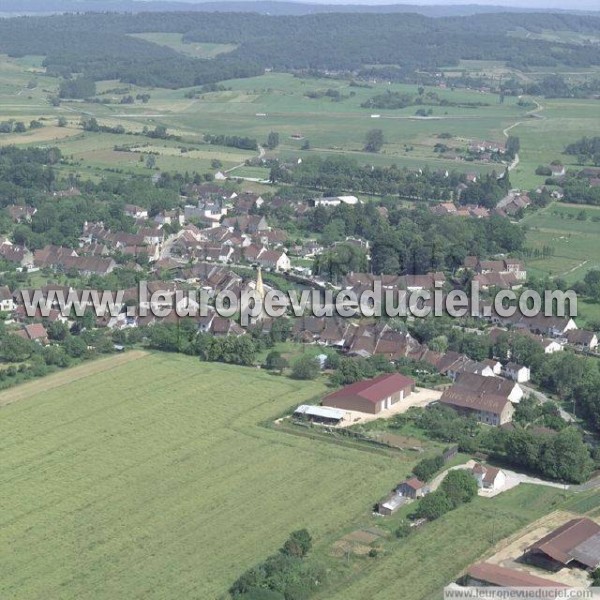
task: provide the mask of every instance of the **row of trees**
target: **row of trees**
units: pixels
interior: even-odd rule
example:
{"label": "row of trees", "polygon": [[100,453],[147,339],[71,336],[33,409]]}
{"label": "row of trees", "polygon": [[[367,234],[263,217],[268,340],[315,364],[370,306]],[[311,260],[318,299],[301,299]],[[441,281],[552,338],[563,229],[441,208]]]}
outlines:
{"label": "row of trees", "polygon": [[312,538],[306,529],[293,531],[277,553],[269,557],[265,561],[242,574],[233,584],[229,590],[231,597],[238,600],[307,600],[325,578],[324,570],[317,564],[308,560],[307,556],[312,548]]}
{"label": "row of trees", "polygon": [[428,494],[420,500],[416,510],[414,516],[418,518],[425,518],[429,520],[434,520],[470,501],[477,496],[477,484],[475,478],[467,470],[453,470],[448,473],[442,482],[439,489]]}
{"label": "row of trees", "polygon": [[461,450],[472,453],[478,451],[491,453],[496,459],[516,468],[523,469],[551,479],[573,483],[580,483],[588,479],[594,466],[594,462],[579,430],[573,427],[563,427],[561,431],[555,432],[541,433],[534,428],[517,426],[511,430],[500,428],[482,430],[474,419],[460,416],[451,408],[443,406],[435,406],[423,411],[415,411],[407,419],[414,419],[414,423],[435,439],[458,444]]}

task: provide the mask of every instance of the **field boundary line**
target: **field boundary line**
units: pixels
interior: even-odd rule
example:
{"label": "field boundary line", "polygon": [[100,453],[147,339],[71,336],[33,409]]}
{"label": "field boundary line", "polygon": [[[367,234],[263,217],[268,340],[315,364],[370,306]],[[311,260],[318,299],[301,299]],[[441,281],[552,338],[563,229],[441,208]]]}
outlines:
{"label": "field boundary line", "polygon": [[40,393],[61,387],[90,376],[108,371],[144,357],[149,356],[149,352],[142,350],[133,350],[126,353],[98,359],[72,367],[64,369],[59,372],[31,381],[21,384],[0,393],[0,408],[18,401],[24,400]]}

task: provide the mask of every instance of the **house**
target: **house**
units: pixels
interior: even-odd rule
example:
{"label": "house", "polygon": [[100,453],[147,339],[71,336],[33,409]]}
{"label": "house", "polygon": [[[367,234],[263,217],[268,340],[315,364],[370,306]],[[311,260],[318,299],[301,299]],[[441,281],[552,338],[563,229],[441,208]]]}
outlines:
{"label": "house", "polygon": [[45,346],[48,342],[48,334],[44,326],[40,323],[32,323],[24,325],[22,329],[15,332],[16,335],[30,341],[35,341]]}
{"label": "house", "polygon": [[395,403],[400,402],[410,395],[414,389],[415,381],[398,373],[382,374],[376,378],[357,382],[329,394],[323,398],[322,405],[344,410],[362,412],[372,414],[377,414],[384,410],[391,408]]}
{"label": "house", "polygon": [[263,231],[267,231],[269,228],[266,220],[264,216],[256,215],[242,215],[244,216],[230,217],[225,218],[221,221],[223,226],[233,231],[236,230],[242,233],[253,235]]}
{"label": "house", "polygon": [[313,206],[321,206],[332,207],[339,206],[340,204],[355,205],[359,202],[358,198],[354,196],[346,195],[347,196],[327,197],[317,198],[313,199]]}
{"label": "house", "polygon": [[559,163],[553,163],[550,165],[551,175],[553,177],[563,177],[566,173],[566,171],[565,166]]}
{"label": "house", "polygon": [[458,376],[453,386],[444,391],[439,402],[452,408],[461,414],[472,416],[482,423],[495,426],[499,426],[512,421],[515,409],[513,403],[519,403],[524,393],[518,384],[496,377],[484,377],[480,375],[468,373],[463,373]]}
{"label": "house", "polygon": [[38,210],[34,207],[18,205],[11,205],[5,208],[11,219],[16,223],[27,222],[31,222],[32,218]]}
{"label": "house", "polygon": [[396,492],[407,498],[416,499],[420,498],[427,494],[430,490],[426,484],[415,477],[413,477],[397,485]]}
{"label": "house", "polygon": [[512,362],[508,362],[504,368],[504,375],[508,378],[518,383],[525,383],[531,380],[530,371],[528,367]]}
{"label": "house", "polygon": [[0,312],[12,312],[15,308],[15,304],[14,300],[13,295],[8,286],[0,286]]}
{"label": "house", "polygon": [[473,468],[471,472],[475,478],[480,489],[495,490],[501,489],[506,483],[506,474],[501,470],[495,467],[485,466],[478,462]]}
{"label": "house", "polygon": [[126,204],[124,207],[124,211],[125,215],[129,216],[135,219],[148,219],[148,211],[142,207],[136,205],[130,204]]}
{"label": "house", "polygon": [[586,330],[574,329],[567,331],[566,335],[567,343],[580,350],[593,351],[598,345],[598,337],[594,332]]}
{"label": "house", "polygon": [[384,516],[390,516],[394,514],[400,508],[408,502],[408,498],[396,492],[392,492],[385,498],[377,504],[377,513]]}
{"label": "house", "polygon": [[271,250],[263,249],[254,260],[261,266],[266,269],[272,269],[276,271],[289,271],[291,268],[291,263],[289,258],[286,253],[280,250]]}
{"label": "house", "polygon": [[494,375],[500,375],[502,371],[502,365],[499,361],[492,359],[484,359],[482,362],[491,369]]}
{"label": "house", "polygon": [[571,568],[575,567],[593,571],[600,566],[600,525],[588,518],[577,518],[569,521],[543,537],[527,548],[523,558],[527,562],[549,571],[558,571],[566,567]]}
{"label": "house", "polygon": [[541,313],[533,317],[529,317],[514,315],[517,317],[515,322],[513,323],[515,327],[527,328],[531,332],[546,336],[557,338],[564,338],[570,330],[577,330],[577,325],[571,317],[547,316]]}
{"label": "house", "polygon": [[551,580],[532,575],[526,572],[497,565],[488,563],[478,563],[470,566],[464,579],[464,585],[471,587],[485,587],[522,588],[532,587],[533,588],[568,588],[568,586]]}

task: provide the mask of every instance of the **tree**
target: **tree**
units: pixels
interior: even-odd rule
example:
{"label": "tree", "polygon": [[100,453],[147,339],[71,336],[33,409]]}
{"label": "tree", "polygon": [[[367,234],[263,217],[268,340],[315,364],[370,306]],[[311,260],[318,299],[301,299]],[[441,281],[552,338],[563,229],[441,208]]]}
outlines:
{"label": "tree", "polygon": [[268,134],[266,145],[268,149],[272,150],[276,148],[279,144],[280,142],[280,137],[278,132],[272,131]]}
{"label": "tree", "polygon": [[284,554],[301,558],[305,557],[312,547],[312,539],[309,533],[305,528],[291,533],[281,550]]}
{"label": "tree", "polygon": [[372,152],[375,153],[380,151],[384,143],[384,137],[382,129],[373,129],[368,131],[366,136],[364,149],[368,152]]}
{"label": "tree", "polygon": [[519,152],[520,146],[520,142],[519,137],[515,136],[509,136],[507,139],[505,149],[506,147],[506,153],[509,157],[513,157]]}
{"label": "tree", "polygon": [[453,504],[449,497],[440,489],[425,496],[419,501],[419,505],[415,513],[418,518],[425,518],[429,520],[434,520],[442,516],[453,509]]}
{"label": "tree", "polygon": [[75,79],[64,80],[60,83],[59,92],[59,98],[70,98],[83,99],[93,97],[96,93],[96,83],[91,79],[83,77],[79,77]]}
{"label": "tree", "polygon": [[9,362],[19,362],[28,359],[33,354],[34,348],[33,343],[16,335],[7,335],[2,341],[0,352],[3,359]]}
{"label": "tree", "polygon": [[441,484],[441,488],[445,493],[452,503],[453,507],[456,507],[463,503],[470,502],[477,494],[478,489],[476,480],[469,471],[460,469],[450,471],[446,476]]}
{"label": "tree", "polygon": [[69,332],[68,325],[62,322],[57,320],[49,324],[47,329],[49,338],[52,340],[61,341],[65,340]]}
{"label": "tree", "polygon": [[413,472],[416,477],[422,481],[425,482],[431,479],[435,474],[439,470],[444,466],[444,458],[440,455],[436,457],[423,459],[413,468]]}
{"label": "tree", "polygon": [[284,369],[288,366],[288,362],[279,352],[275,351],[271,351],[267,356],[265,360],[265,367],[270,370],[276,370],[282,373]]}
{"label": "tree", "polygon": [[318,376],[320,369],[315,357],[308,355],[304,355],[299,358],[293,363],[291,376],[293,379],[304,380],[309,380],[314,379]]}
{"label": "tree", "polygon": [[67,120],[64,116],[60,116],[58,119],[58,127],[63,128],[67,126],[68,125],[68,121]]}

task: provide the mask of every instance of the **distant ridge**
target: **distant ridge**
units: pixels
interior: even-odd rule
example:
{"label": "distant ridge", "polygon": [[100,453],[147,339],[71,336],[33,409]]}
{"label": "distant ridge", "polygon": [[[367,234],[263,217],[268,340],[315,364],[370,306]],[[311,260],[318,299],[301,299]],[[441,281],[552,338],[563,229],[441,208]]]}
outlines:
{"label": "distant ridge", "polygon": [[304,15],[324,13],[415,13],[430,17],[446,17],[505,12],[556,12],[582,14],[580,13],[600,14],[596,11],[571,9],[520,7],[470,4],[442,5],[391,4],[375,5],[347,4],[321,4],[267,0],[235,0],[219,2],[212,1],[196,3],[162,0],[0,0],[0,15],[7,16],[30,14],[48,14],[70,12],[175,12],[183,11],[192,12],[250,12],[274,15]]}

